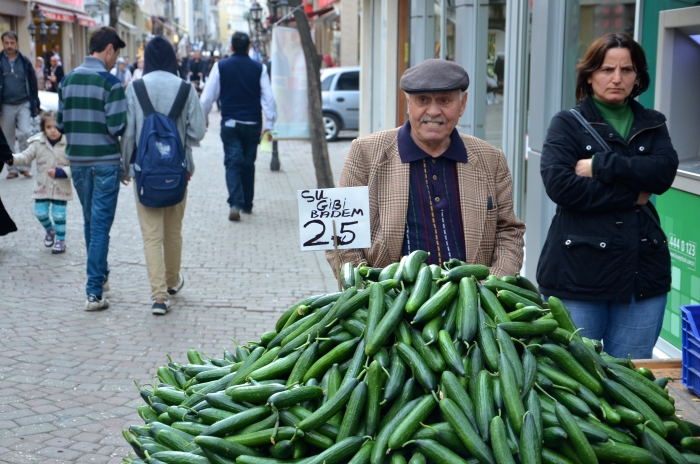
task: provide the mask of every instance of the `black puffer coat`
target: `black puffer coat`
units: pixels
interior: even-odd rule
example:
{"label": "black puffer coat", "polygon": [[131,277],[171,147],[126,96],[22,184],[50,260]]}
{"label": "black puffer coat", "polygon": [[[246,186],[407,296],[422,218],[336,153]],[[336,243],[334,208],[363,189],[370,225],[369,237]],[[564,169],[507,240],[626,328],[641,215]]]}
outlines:
{"label": "black puffer coat", "polygon": [[[605,151],[569,111],[561,111],[552,119],[542,152],[541,173],[547,194],[558,206],[538,263],[537,280],[543,293],[561,298],[591,301],[612,300],[629,303],[633,294],[639,300],[668,293],[671,283],[670,254],[664,233],[644,210],[635,204],[641,191],[662,194],[671,187],[678,165],[678,156],[672,145],[663,114],[645,108],[634,100],[628,101],[635,118],[626,141],[602,118],[590,96],[578,106],[581,113],[609,146],[612,151]],[[577,176],[574,169],[578,160],[591,158],[594,154],[593,178]],[[658,220],[658,215],[652,204],[648,203],[649,212]]]}

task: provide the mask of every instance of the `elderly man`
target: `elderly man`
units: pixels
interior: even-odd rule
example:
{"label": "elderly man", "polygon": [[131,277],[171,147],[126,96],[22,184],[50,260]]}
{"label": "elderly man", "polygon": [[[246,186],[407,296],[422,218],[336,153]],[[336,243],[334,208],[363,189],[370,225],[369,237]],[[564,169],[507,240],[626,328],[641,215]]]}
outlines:
{"label": "elderly man", "polygon": [[[430,59],[408,69],[401,78],[400,85],[407,98],[408,122],[400,128],[376,133],[353,141],[340,178],[339,187],[368,186],[369,192],[372,247],[367,249],[340,250],[341,262],[359,263],[363,261],[374,267],[384,267],[418,248],[431,252],[427,262],[440,265],[451,258],[487,265],[495,275],[512,275],[521,269],[523,257],[523,235],[526,227],[514,214],[512,207],[512,180],[503,153],[486,142],[471,136],[459,134],[455,127],[466,106],[469,77],[461,66],[451,61]],[[334,266],[333,252],[326,252],[330,265]]]}

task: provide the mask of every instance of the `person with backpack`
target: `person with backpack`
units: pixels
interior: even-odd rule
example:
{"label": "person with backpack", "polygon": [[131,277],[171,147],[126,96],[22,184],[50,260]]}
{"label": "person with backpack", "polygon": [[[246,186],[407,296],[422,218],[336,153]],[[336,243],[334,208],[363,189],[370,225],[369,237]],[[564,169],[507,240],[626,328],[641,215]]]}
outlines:
{"label": "person with backpack", "polygon": [[161,36],[156,36],[149,41],[144,54],[143,78],[133,82],[126,90],[127,126],[121,142],[122,154],[122,180],[135,179],[136,208],[141,228],[152,302],[151,310],[154,315],[165,315],[170,307],[170,299],[176,297],[185,284],[185,277],[181,272],[182,224],[186,203],[188,179],[195,173],[191,147],[205,136],[206,128],[205,120],[195,88],[177,76],[178,65],[175,53],[169,42]]}

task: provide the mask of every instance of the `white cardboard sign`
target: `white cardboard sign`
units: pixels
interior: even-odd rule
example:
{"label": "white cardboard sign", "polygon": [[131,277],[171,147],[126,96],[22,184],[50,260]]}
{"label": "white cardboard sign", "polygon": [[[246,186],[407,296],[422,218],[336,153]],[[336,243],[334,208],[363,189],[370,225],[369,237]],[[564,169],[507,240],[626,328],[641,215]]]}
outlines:
{"label": "white cardboard sign", "polygon": [[369,248],[371,244],[368,186],[357,187],[298,190],[299,223],[301,251],[334,250],[333,229],[333,221],[335,221],[339,249]]}

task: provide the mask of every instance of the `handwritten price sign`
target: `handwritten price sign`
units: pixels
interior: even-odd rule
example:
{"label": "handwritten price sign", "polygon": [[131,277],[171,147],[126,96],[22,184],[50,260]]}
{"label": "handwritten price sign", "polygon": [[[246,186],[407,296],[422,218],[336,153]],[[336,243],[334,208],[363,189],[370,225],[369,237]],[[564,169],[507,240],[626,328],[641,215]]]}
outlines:
{"label": "handwritten price sign", "polygon": [[335,221],[339,249],[369,248],[371,246],[368,187],[358,187],[306,190],[298,190],[298,200],[301,251],[313,251],[334,249],[333,221]]}

